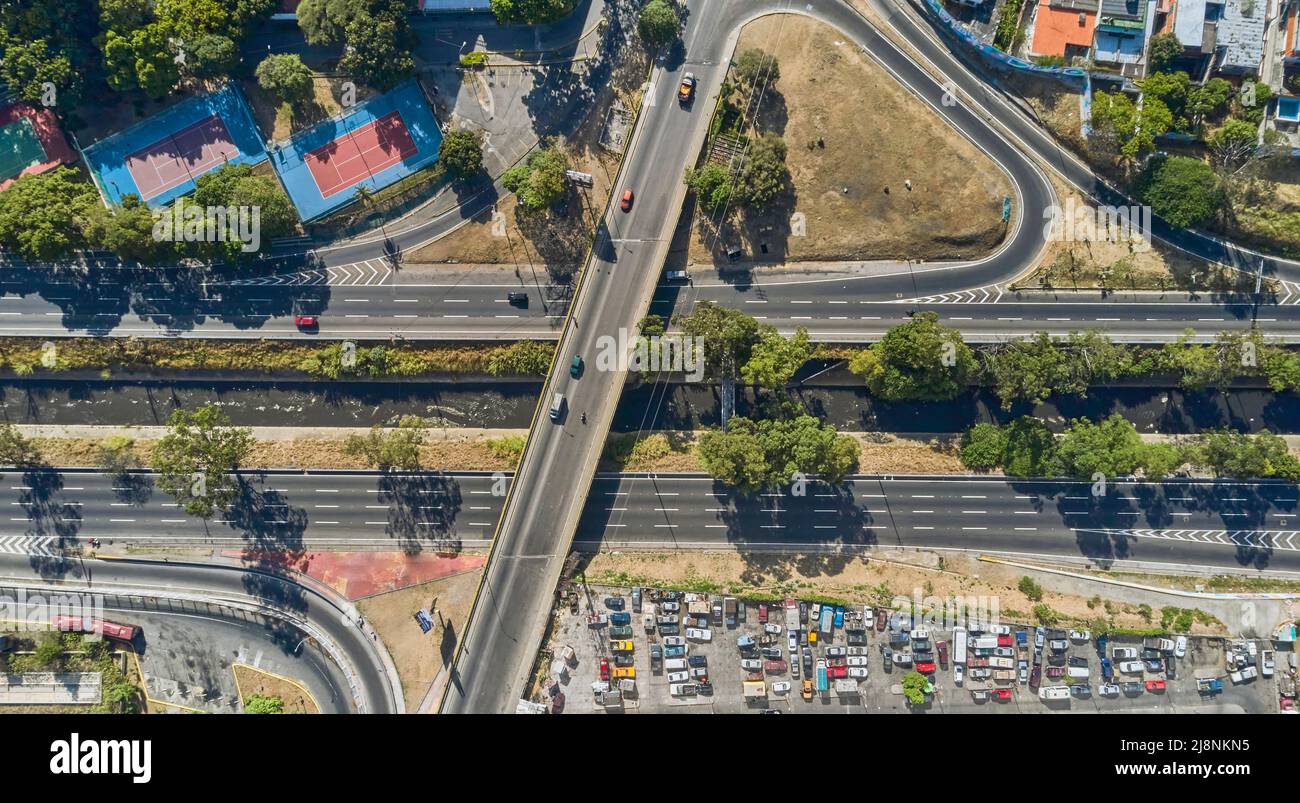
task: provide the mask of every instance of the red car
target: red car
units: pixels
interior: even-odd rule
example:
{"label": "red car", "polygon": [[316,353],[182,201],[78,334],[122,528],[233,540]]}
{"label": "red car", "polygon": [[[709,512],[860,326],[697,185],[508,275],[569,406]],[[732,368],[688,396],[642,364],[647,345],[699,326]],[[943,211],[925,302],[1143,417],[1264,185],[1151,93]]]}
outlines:
{"label": "red car", "polygon": [[924,674],[933,674],[936,670],[936,664],[933,662],[920,662],[915,665],[915,670]]}
{"label": "red car", "polygon": [[879,633],[885,630],[887,622],[887,614],[884,608],[878,608],[876,611],[876,629]]}
{"label": "red car", "polygon": [[601,658],[599,663],[600,675],[600,679],[603,681],[610,681],[610,671],[609,660],[606,658]]}
{"label": "red car", "polygon": [[1046,675],[1050,678],[1059,678],[1064,676],[1066,672],[1066,668],[1062,666],[1048,666],[1046,669]]}
{"label": "red car", "polygon": [[1000,647],[1009,647],[1013,646],[1013,637],[1010,635],[997,635],[997,645]]}
{"label": "red car", "polygon": [[848,672],[847,666],[839,666],[827,667],[827,676],[832,679],[847,678]]}
{"label": "red car", "polygon": [[758,616],[760,624],[767,624],[769,616],[768,611],[768,607],[766,603],[759,603],[759,609]]}
{"label": "red car", "polygon": [[301,330],[312,330],[319,327],[319,316],[316,309],[320,306],[311,299],[296,299],[293,305],[293,318],[296,327]]}
{"label": "red car", "polygon": [[634,194],[631,188],[625,190],[620,203],[621,208],[624,212],[628,212],[632,208],[634,200]]}
{"label": "red car", "polygon": [[1012,697],[1012,692],[1008,689],[996,689],[991,691],[992,699],[1001,702],[1011,701]]}
{"label": "red car", "polygon": [[1165,680],[1161,679],[1154,680],[1147,680],[1145,684],[1147,692],[1161,692],[1165,691],[1166,685]]}
{"label": "red car", "polygon": [[948,645],[946,641],[938,641],[936,644],[938,654],[939,662],[943,667],[947,667],[949,655],[948,654]]}

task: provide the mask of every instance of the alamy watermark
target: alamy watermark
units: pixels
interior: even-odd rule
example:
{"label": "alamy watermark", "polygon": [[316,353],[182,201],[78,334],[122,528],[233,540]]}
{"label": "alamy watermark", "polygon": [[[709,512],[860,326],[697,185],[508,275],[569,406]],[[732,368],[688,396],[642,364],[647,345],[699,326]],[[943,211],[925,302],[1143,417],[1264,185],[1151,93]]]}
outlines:
{"label": "alamy watermark", "polygon": [[667,372],[681,372],[689,382],[699,382],[703,380],[705,369],[704,342],[702,338],[686,335],[659,335],[647,336],[631,335],[626,328],[620,328],[617,336],[603,335],[597,339],[596,369],[602,371]]}
{"label": "alamy watermark", "polygon": [[171,207],[153,211],[154,224],[151,236],[158,242],[235,242],[240,243],[240,250],[247,253],[258,251],[260,247],[260,206],[207,206],[188,203],[181,196]]}
{"label": "alamy watermark", "polygon": [[[0,620],[8,621],[7,628],[17,632],[42,632],[51,630],[60,619],[71,618],[83,623],[88,621],[104,619],[103,598],[97,595],[61,593],[55,594],[30,593],[20,588],[13,594],[0,594]],[[99,634],[86,633],[86,638],[98,638]]]}
{"label": "alamy watermark", "polygon": [[891,607],[895,613],[907,615],[911,629],[951,630],[955,627],[985,630],[999,623],[1000,611],[1000,599],[995,596],[955,596],[941,597],[923,594],[922,588],[915,588],[911,597],[899,595],[892,600]]}
{"label": "alamy watermark", "polygon": [[1130,244],[1133,251],[1146,251],[1151,248],[1152,226],[1152,211],[1150,206],[1142,205],[1119,206],[1102,205],[1095,207],[1078,203],[1071,196],[1063,207],[1053,204],[1044,209],[1044,237],[1050,241],[1081,242],[1096,242],[1105,241]]}

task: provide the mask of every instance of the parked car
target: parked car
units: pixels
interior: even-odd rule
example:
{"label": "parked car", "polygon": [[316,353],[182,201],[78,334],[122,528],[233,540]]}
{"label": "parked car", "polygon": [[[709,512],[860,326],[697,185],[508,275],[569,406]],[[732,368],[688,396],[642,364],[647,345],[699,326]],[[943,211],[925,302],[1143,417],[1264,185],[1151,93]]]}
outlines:
{"label": "parked car", "polygon": [[1003,689],[996,689],[991,691],[991,696],[993,700],[1000,702],[1009,702],[1012,698],[1012,693],[1010,689],[1001,688]]}
{"label": "parked car", "polygon": [[813,683],[811,679],[805,678],[803,681],[802,686],[801,695],[804,700],[812,700],[814,695]]}
{"label": "parked car", "polygon": [[1117,697],[1120,693],[1120,688],[1118,685],[1111,683],[1105,683],[1099,686],[1098,693],[1104,697]]}
{"label": "parked car", "polygon": [[1153,693],[1160,692],[1164,692],[1166,688],[1166,684],[1165,680],[1160,679],[1146,680],[1145,686],[1146,690]]}
{"label": "parked car", "polygon": [[1007,625],[993,625],[989,627],[988,632],[997,635],[1011,635],[1011,628]]}
{"label": "parked car", "polygon": [[676,636],[680,631],[680,627],[674,623],[669,625],[659,625],[659,631],[661,636]]}
{"label": "parked car", "polygon": [[784,695],[789,693],[792,688],[792,683],[789,681],[776,681],[770,687],[771,693]]}
{"label": "parked car", "polygon": [[1111,659],[1103,657],[1100,662],[1101,668],[1101,673],[1104,680],[1108,681],[1112,679],[1114,675],[1114,667]]}
{"label": "parked car", "polygon": [[1129,647],[1116,647],[1113,652],[1114,661],[1126,661],[1138,658],[1138,649]]}
{"label": "parked car", "polygon": [[771,660],[779,660],[782,656],[782,652],[780,648],[774,647],[765,647],[761,649],[760,654],[765,658]]}
{"label": "parked car", "polygon": [[1188,643],[1187,637],[1180,635],[1175,639],[1175,649],[1174,654],[1179,658],[1185,657]]}
{"label": "parked car", "polygon": [[1018,662],[1018,682],[1023,685],[1023,684],[1027,683],[1029,676],[1029,662],[1025,659],[1020,659]]}
{"label": "parked car", "polygon": [[855,667],[867,666],[869,659],[865,656],[849,656],[846,660],[848,666]]}
{"label": "parked car", "polygon": [[629,640],[610,641],[610,648],[612,652],[633,652],[635,648],[633,642]]}
{"label": "parked car", "polygon": [[1046,670],[1046,674],[1049,679],[1055,679],[1063,677],[1066,673],[1066,669],[1064,667],[1050,666]]}
{"label": "parked car", "polygon": [[778,624],[769,622],[770,623],[764,624],[763,631],[769,634],[778,634],[782,631],[782,627]]}
{"label": "parked car", "polygon": [[971,680],[988,680],[992,675],[992,670],[988,668],[975,667],[968,670],[968,674]]}
{"label": "parked car", "polygon": [[633,635],[632,627],[628,625],[612,626],[608,632],[608,637],[615,639],[630,639]]}
{"label": "parked car", "polygon": [[926,661],[915,663],[915,670],[924,674],[934,674],[937,668],[935,662]]}
{"label": "parked car", "polygon": [[802,647],[802,662],[806,672],[811,673],[813,666],[813,654],[810,647]]}
{"label": "parked car", "polygon": [[893,651],[888,647],[881,645],[881,651],[883,667],[885,672],[891,672],[893,664]]}
{"label": "parked car", "polygon": [[1069,642],[1063,639],[1058,640],[1050,640],[1048,646],[1051,651],[1055,653],[1063,653],[1069,648]]}
{"label": "parked car", "polygon": [[604,598],[604,604],[608,609],[618,611],[624,610],[625,605],[625,601],[622,597],[614,596]]}
{"label": "parked car", "polygon": [[881,632],[885,629],[887,622],[887,611],[883,608],[876,609],[876,622],[875,627],[877,632]]}
{"label": "parked car", "polygon": [[1035,629],[1035,648],[1040,649],[1044,646],[1045,640],[1045,630],[1042,626]]}
{"label": "parked car", "polygon": [[1072,667],[1088,667],[1089,665],[1088,659],[1080,656],[1070,656],[1068,659],[1068,665]]}
{"label": "parked car", "polygon": [[685,657],[687,653],[687,648],[684,646],[666,646],[664,649],[664,657],[671,659]]}
{"label": "parked car", "polygon": [[1263,677],[1270,677],[1274,676],[1275,666],[1274,652],[1271,650],[1262,650],[1260,653],[1260,659],[1261,673]]}
{"label": "parked car", "polygon": [[986,703],[989,699],[989,695],[988,691],[981,689],[973,689],[971,692],[972,700],[976,703]]}
{"label": "parked car", "polygon": [[842,605],[836,605],[834,611],[833,627],[838,628],[842,628],[843,623],[844,609]]}
{"label": "parked car", "polygon": [[788,648],[791,655],[795,655],[798,651],[799,641],[797,632],[792,630],[788,634]]}
{"label": "parked car", "polygon": [[994,649],[994,655],[998,657],[1014,657],[1014,650],[1009,647],[999,647]]}
{"label": "parked car", "polygon": [[626,612],[617,612],[609,614],[608,618],[609,622],[614,625],[629,625],[631,621],[631,614]]}
{"label": "parked car", "polygon": [[1091,699],[1092,693],[1090,686],[1081,683],[1079,684],[1071,684],[1069,688],[1071,695],[1078,699]]}
{"label": "parked car", "polygon": [[608,658],[602,657],[599,662],[599,673],[601,681],[608,681],[610,678],[610,663]]}
{"label": "parked car", "polygon": [[955,685],[960,686],[964,683],[964,666],[961,664],[954,664],[953,671],[953,677]]}
{"label": "parked car", "polygon": [[848,654],[845,647],[839,646],[831,646],[826,649],[826,657],[842,657]]}
{"label": "parked car", "polygon": [[1143,693],[1143,686],[1140,682],[1134,681],[1128,681],[1122,684],[1123,693],[1128,696],[1137,696]]}
{"label": "parked car", "polygon": [[758,659],[741,659],[741,668],[747,671],[754,672],[761,671],[762,667],[762,661]]}
{"label": "parked car", "polygon": [[663,601],[659,606],[661,611],[668,613],[674,613],[680,611],[680,603],[673,601]]}
{"label": "parked car", "polygon": [[688,664],[692,667],[707,667],[707,658],[704,656],[700,656],[692,656],[688,658]]}
{"label": "parked car", "polygon": [[947,641],[938,641],[936,644],[939,662],[943,668],[947,668],[949,659],[948,646]]}
{"label": "parked car", "polygon": [[1123,674],[1141,674],[1143,671],[1143,666],[1141,662],[1129,660],[1130,661],[1121,661],[1118,665],[1119,671]]}
{"label": "parked car", "polygon": [[1032,688],[1036,688],[1040,685],[1041,675],[1041,665],[1037,663],[1032,665],[1030,681],[1029,685]]}
{"label": "parked car", "polygon": [[893,664],[900,666],[912,666],[912,657],[909,653],[901,652],[895,652],[893,655]]}
{"label": "parked car", "polygon": [[685,638],[678,636],[670,636],[662,639],[663,646],[684,646],[686,642]]}
{"label": "parked car", "polygon": [[686,628],[686,638],[692,640],[707,642],[711,641],[711,631],[707,629],[695,628]]}
{"label": "parked car", "polygon": [[1144,667],[1148,672],[1157,673],[1163,672],[1165,669],[1165,662],[1161,659],[1150,659],[1143,662]]}
{"label": "parked car", "polygon": [[691,696],[697,693],[697,684],[689,683],[675,683],[670,685],[670,694],[673,696]]}
{"label": "parked car", "polygon": [[1069,640],[1082,643],[1089,641],[1091,637],[1090,631],[1085,630],[1071,630],[1069,633]]}

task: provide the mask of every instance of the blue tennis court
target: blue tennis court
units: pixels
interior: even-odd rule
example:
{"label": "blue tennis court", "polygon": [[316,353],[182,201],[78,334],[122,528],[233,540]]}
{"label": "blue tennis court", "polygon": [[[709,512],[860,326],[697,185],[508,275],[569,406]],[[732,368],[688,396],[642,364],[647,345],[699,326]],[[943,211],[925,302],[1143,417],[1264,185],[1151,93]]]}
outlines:
{"label": "blue tennis court", "polygon": [[417,82],[413,78],[385,94],[370,99],[339,116],[313,126],[271,148],[271,162],[304,222],[317,219],[356,200],[357,187],[378,191],[434,163],[437,159],[442,137],[437,121]]}
{"label": "blue tennis court", "polygon": [[188,99],[86,148],[84,155],[101,188],[113,203],[120,203],[125,195],[134,194],[153,207],[163,206],[178,197],[192,192],[199,177],[227,163],[257,164],[266,159],[267,155],[252,116],[241,93],[234,84],[228,84],[216,92]]}

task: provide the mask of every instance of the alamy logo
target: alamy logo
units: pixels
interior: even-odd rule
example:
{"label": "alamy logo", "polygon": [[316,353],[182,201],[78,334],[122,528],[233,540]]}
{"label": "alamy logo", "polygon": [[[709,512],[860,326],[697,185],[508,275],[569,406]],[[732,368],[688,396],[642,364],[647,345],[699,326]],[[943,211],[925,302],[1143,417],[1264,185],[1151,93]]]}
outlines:
{"label": "alamy logo", "polygon": [[687,335],[631,336],[626,328],[620,328],[618,336],[602,335],[597,340],[596,368],[601,371],[684,372],[689,382],[700,382],[703,378],[705,369],[704,346],[703,339]]}
{"label": "alamy logo", "polygon": [[73,732],[68,740],[55,740],[51,745],[50,772],[55,775],[100,775],[111,774],[132,776],[132,783],[148,783],[151,779],[151,740],[109,740],[81,739],[78,733]]}
{"label": "alamy logo", "polygon": [[1106,241],[1132,244],[1135,251],[1145,251],[1151,248],[1151,207],[1134,205],[1119,207],[1104,205],[1094,207],[1084,204],[1078,204],[1072,196],[1063,207],[1054,204],[1044,209],[1044,237],[1050,241],[1083,242],[1095,242]]}
{"label": "alamy logo", "polygon": [[189,203],[181,196],[170,208],[153,210],[154,226],[151,234],[157,242],[236,242],[241,244],[240,250],[247,253],[260,250],[260,206],[205,206]]}

